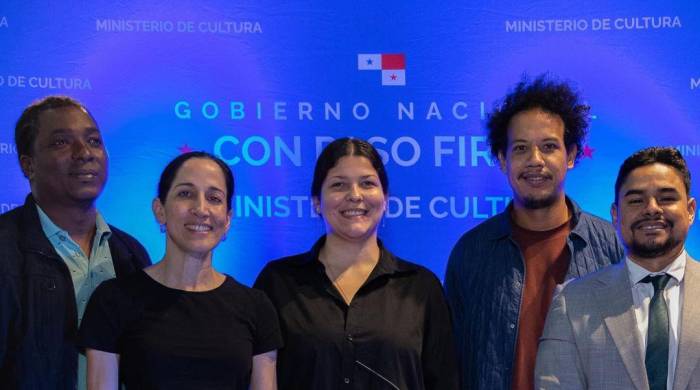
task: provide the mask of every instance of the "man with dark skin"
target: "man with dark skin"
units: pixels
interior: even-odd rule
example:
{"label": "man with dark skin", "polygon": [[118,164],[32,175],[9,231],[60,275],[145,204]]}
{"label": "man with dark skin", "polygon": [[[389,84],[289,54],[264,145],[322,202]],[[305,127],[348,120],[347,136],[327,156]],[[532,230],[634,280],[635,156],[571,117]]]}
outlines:
{"label": "man with dark skin", "polygon": [[534,385],[534,364],[538,342],[555,287],[567,280],[598,269],[620,259],[623,252],[610,223],[583,211],[563,190],[567,171],[573,168],[581,153],[588,123],[588,108],[568,84],[551,80],[541,76],[532,82],[521,81],[515,88],[489,116],[488,124],[490,149],[513,192],[513,200],[504,212],[489,219],[463,235],[454,247],[449,260],[445,280],[446,292],[452,311],[464,389],[492,390],[497,389],[532,389]]}
{"label": "man with dark skin", "polygon": [[85,107],[69,97],[50,96],[33,103],[24,110],[15,127],[15,138],[22,172],[29,181],[31,191],[23,205],[0,216],[0,381],[5,389],[85,389],[85,361],[75,345],[77,330],[89,297],[101,281],[126,275],[151,263],[146,251],[134,238],[105,222],[95,204],[105,185],[108,169],[108,158],[98,126]]}

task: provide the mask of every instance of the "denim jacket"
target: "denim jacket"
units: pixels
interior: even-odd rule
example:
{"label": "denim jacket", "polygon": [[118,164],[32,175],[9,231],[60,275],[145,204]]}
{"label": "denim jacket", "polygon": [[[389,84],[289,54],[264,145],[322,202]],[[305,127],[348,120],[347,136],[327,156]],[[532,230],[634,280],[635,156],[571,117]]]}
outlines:
{"label": "denim jacket", "polygon": [[[494,390],[511,388],[513,362],[515,353],[520,306],[524,282],[524,262],[521,251],[511,235],[511,203],[505,211],[487,220],[466,233],[459,239],[450,256],[445,277],[446,295],[452,311],[454,322],[454,330],[464,389]],[[570,254],[570,263],[565,280],[582,276],[613,263],[618,263],[624,254],[611,223],[583,211],[567,196],[567,203],[572,212],[573,226],[566,243]]]}
{"label": "denim jacket", "polygon": [[[75,344],[77,333],[77,312],[74,289],[67,265],[59,256],[43,232],[34,200],[30,193],[24,205],[0,216],[0,389],[64,390],[76,389],[78,350]],[[110,226],[112,233],[109,244],[116,275],[120,277],[151,263],[144,248],[133,238],[120,230]]]}

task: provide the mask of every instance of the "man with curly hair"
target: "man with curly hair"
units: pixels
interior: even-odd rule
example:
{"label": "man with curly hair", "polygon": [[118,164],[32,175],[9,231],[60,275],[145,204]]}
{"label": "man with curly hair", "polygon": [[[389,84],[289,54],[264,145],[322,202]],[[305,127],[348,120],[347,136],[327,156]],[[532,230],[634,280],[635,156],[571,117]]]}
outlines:
{"label": "man with curly hair", "polygon": [[610,223],[583,211],[564,191],[565,177],[582,153],[582,147],[588,125],[589,107],[581,103],[580,98],[570,85],[542,76],[530,81],[523,79],[489,116],[488,125],[491,151],[508,180],[513,192],[513,200],[504,212],[485,221],[462,236],[451,253],[445,278],[446,293],[453,312],[464,389],[532,389],[534,385],[534,367],[538,343],[555,287],[570,279],[581,276],[620,260],[624,254]]}

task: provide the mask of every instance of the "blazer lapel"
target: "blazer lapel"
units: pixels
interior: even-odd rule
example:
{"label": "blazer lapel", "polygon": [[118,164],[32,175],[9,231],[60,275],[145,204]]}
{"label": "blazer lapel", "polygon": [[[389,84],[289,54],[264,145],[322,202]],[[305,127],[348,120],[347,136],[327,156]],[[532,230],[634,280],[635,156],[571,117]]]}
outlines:
{"label": "blazer lapel", "polygon": [[617,264],[612,266],[609,273],[601,281],[606,284],[606,288],[598,289],[596,295],[605,323],[632,381],[637,389],[642,390],[648,389],[648,383],[642,350],[642,341],[637,330],[637,325],[633,310],[633,299],[627,270],[624,260]]}
{"label": "blazer lapel", "polygon": [[700,264],[688,255],[687,257],[684,279],[684,292],[679,341],[679,348],[673,389],[686,389],[693,372],[697,365],[700,357],[700,306],[695,299],[700,295]]}

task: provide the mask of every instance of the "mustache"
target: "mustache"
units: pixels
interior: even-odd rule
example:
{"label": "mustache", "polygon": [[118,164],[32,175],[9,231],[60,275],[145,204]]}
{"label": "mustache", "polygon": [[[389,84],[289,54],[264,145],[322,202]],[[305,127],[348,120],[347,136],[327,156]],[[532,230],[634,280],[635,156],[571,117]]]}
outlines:
{"label": "mustache", "polygon": [[639,227],[642,224],[650,222],[660,222],[665,224],[672,229],[674,225],[672,221],[666,220],[662,218],[643,218],[632,223],[631,228],[631,229],[635,229]]}
{"label": "mustache", "polygon": [[547,179],[551,179],[553,177],[551,173],[545,172],[523,172],[518,175],[519,178],[524,178],[528,176],[536,175],[541,176]]}

